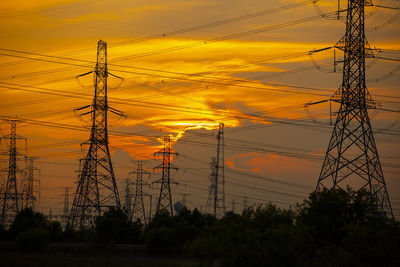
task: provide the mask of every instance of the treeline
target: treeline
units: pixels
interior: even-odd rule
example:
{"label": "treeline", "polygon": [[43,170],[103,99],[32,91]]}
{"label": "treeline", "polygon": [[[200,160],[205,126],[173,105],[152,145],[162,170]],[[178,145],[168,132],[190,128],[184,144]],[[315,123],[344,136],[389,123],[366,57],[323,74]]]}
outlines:
{"label": "treeline", "polygon": [[1,236],[2,240],[14,241],[21,250],[43,249],[51,242],[88,242],[101,251],[111,250],[115,244],[145,244],[149,256],[186,257],[198,259],[199,265],[206,266],[400,266],[400,223],[380,213],[367,191],[356,193],[350,189],[345,190],[331,190],[309,194],[309,198],[291,209],[281,209],[271,204],[248,208],[240,214],[229,212],[220,220],[208,214],[202,214],[196,209],[192,211],[184,209],[177,215],[172,217],[164,213],[159,214],[145,227],[139,222],[130,222],[125,212],[117,209],[111,209],[102,216],[98,217],[93,228],[79,231],[62,230],[58,222],[50,222],[41,214],[28,209],[21,211],[7,230],[2,229]]}

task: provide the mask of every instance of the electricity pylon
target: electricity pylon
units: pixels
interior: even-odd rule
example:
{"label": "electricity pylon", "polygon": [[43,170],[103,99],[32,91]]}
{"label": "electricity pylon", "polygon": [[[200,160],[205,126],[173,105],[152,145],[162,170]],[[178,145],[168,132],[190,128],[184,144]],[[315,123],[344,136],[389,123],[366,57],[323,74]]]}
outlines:
{"label": "electricity pylon", "polygon": [[108,106],[107,93],[107,78],[109,73],[107,67],[107,45],[103,40],[99,40],[97,50],[97,63],[94,72],[94,83],[95,91],[92,105],[78,109],[80,110],[91,106],[91,111],[82,114],[91,114],[92,124],[87,155],[84,160],[83,168],[79,176],[79,180],[69,218],[69,226],[75,229],[93,225],[95,218],[100,215],[110,207],[121,207],[120,201],[110,154],[108,145],[107,114],[109,110],[115,113],[115,110]]}
{"label": "electricity pylon", "polygon": [[1,137],[1,139],[8,139],[10,143],[9,144],[9,150],[7,154],[9,158],[9,165],[7,170],[8,174],[7,178],[3,191],[1,204],[0,225],[4,227],[10,224],[13,219],[16,215],[22,208],[23,194],[19,191],[17,177],[17,172],[21,171],[17,166],[17,159],[23,155],[17,151],[17,140],[26,140],[25,138],[17,135],[16,132],[16,126],[18,122],[17,120],[10,120],[11,128],[10,134],[5,136]]}
{"label": "electricity pylon", "polygon": [[171,147],[171,141],[169,136],[164,136],[164,148],[154,154],[157,156],[162,156],[162,164],[153,169],[162,169],[162,175],[160,179],[152,183],[157,183],[161,184],[159,197],[157,202],[156,215],[162,211],[167,211],[172,217],[173,213],[173,209],[171,190],[170,184],[178,184],[170,179],[170,173],[171,169],[176,170],[178,169],[171,164],[173,155],[179,155]]}
{"label": "electricity pylon", "polygon": [[[216,187],[215,189],[216,193],[214,197],[215,198],[214,207],[214,216],[217,216],[217,208],[220,208],[222,213],[222,217],[226,212],[225,201],[225,173],[224,169],[225,164],[224,157],[224,123],[219,123],[219,129],[217,137],[218,143],[217,149],[216,166]],[[218,194],[218,193],[220,189],[221,199],[219,199]]]}
{"label": "electricity pylon", "polygon": [[210,165],[211,169],[210,179],[209,194],[208,200],[206,206],[206,211],[209,212],[212,207],[212,213],[214,217],[221,217],[226,214],[225,199],[225,190],[224,155],[224,124],[220,122],[217,138],[217,156],[212,158]]}
{"label": "electricity pylon", "polygon": [[132,220],[135,221],[138,219],[145,225],[147,223],[144,203],[143,184],[143,176],[146,175],[150,175],[150,173],[146,171],[143,170],[143,162],[141,161],[137,161],[137,170],[133,172],[130,172],[130,174],[136,174],[137,176],[135,184],[135,193],[132,210]]}
{"label": "electricity pylon", "polygon": [[334,46],[344,52],[343,81],[333,100],[339,102],[340,106],[319,178],[316,190],[320,191],[325,188],[343,188],[349,185],[357,191],[364,189],[368,191],[376,202],[377,209],[384,215],[393,217],[393,214],[375,142],[368,112],[368,108],[375,108],[375,104],[366,88],[365,79],[365,56],[373,56],[372,52],[365,37],[364,15],[364,6],[369,3],[365,0],[349,0],[347,10],[346,35]]}
{"label": "electricity pylon", "polygon": [[208,192],[208,197],[207,202],[205,208],[205,212],[212,214],[215,216],[216,214],[216,210],[214,210],[215,204],[214,206],[215,199],[215,195],[218,193],[216,189],[216,177],[217,179],[216,170],[216,158],[214,157],[212,157],[210,164],[211,172],[209,176],[210,184]]}
{"label": "electricity pylon", "polygon": [[132,204],[131,199],[131,194],[130,185],[131,183],[129,179],[125,179],[125,184],[124,201],[124,208],[128,214],[128,216],[131,220],[132,215],[132,211],[131,204]]}
{"label": "electricity pylon", "polygon": [[69,187],[65,187],[64,200],[64,205],[63,215],[62,217],[65,228],[68,222],[69,208],[69,198],[70,194],[69,191]]}
{"label": "electricity pylon", "polygon": [[34,180],[34,175],[35,171],[40,172],[39,168],[34,167],[33,163],[35,158],[33,157],[29,157],[28,160],[28,166],[24,169],[26,177],[25,177],[23,185],[23,200],[22,207],[25,208],[29,207],[33,209],[35,208],[35,206],[37,199],[35,195],[34,186],[34,182],[39,180],[35,179]]}

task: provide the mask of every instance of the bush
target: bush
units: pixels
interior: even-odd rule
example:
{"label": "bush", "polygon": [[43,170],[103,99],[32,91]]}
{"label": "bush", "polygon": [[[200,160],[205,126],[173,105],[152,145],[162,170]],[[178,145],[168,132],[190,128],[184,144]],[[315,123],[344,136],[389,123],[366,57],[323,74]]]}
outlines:
{"label": "bush", "polygon": [[50,235],[48,231],[44,229],[36,228],[32,228],[24,232],[19,233],[16,239],[17,246],[20,250],[25,251],[41,251],[43,250],[49,245],[50,241],[49,237]]}
{"label": "bush", "polygon": [[33,211],[32,208],[26,208],[22,210],[17,214],[8,231],[10,236],[12,239],[16,237],[20,233],[27,231],[32,228],[36,228],[47,229],[50,223],[45,217],[42,213]]}
{"label": "bush", "polygon": [[96,221],[95,232],[95,246],[102,248],[107,248],[111,247],[115,244],[133,243],[137,243],[140,241],[142,229],[142,224],[139,222],[132,223],[129,219],[127,214],[123,210],[114,208],[112,207],[106,212],[101,216],[98,217]]}
{"label": "bush", "polygon": [[213,261],[219,254],[219,244],[217,239],[215,236],[208,234],[210,235],[205,235],[197,238],[191,242],[189,242],[184,246],[184,250],[185,254],[191,257],[197,258],[200,262],[200,266],[211,266]]}

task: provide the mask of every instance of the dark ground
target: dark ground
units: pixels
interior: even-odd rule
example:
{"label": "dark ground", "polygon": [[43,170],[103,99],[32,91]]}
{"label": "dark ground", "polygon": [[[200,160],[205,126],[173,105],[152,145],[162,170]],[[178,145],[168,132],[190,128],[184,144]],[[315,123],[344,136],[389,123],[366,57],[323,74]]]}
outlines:
{"label": "dark ground", "polygon": [[120,267],[129,266],[198,266],[197,260],[183,258],[173,258],[151,257],[146,254],[145,245],[115,245],[112,250],[95,251],[89,244],[81,243],[59,243],[51,244],[45,251],[31,252],[22,252],[17,249],[13,243],[0,243],[0,265],[9,267],[16,266],[42,267],[51,266],[61,267],[68,266],[78,267],[83,266],[87,267],[92,266],[100,267],[107,266],[116,266]]}

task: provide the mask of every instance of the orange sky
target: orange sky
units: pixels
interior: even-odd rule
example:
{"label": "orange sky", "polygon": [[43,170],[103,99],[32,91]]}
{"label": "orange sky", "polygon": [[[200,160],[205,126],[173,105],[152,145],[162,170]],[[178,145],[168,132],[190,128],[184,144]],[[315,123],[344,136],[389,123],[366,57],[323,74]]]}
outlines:
{"label": "orange sky", "polygon": [[[311,58],[306,52],[334,45],[344,33],[345,25],[341,21],[324,19],[238,37],[227,37],[233,34],[264,28],[318,15],[317,10],[311,2],[298,7],[212,27],[172,34],[176,30],[184,29],[296,3],[301,1],[263,1],[259,0],[239,1],[163,1],[159,0],[141,1],[118,0],[114,1],[17,1],[0,2],[1,23],[0,36],[0,115],[77,126],[80,130],[24,124],[18,125],[18,133],[28,138],[28,154],[40,157],[37,164],[40,169],[42,191],[39,208],[47,212],[49,208],[61,213],[63,187],[68,186],[74,191],[79,158],[84,157],[79,144],[89,138],[89,118],[76,116],[74,109],[90,104],[93,91],[91,75],[76,80],[75,76],[94,69],[97,42],[100,38],[108,43],[109,72],[124,78],[122,85],[117,78],[109,77],[109,105],[126,113],[127,119],[111,115],[109,120],[110,144],[121,196],[123,191],[122,182],[135,165],[131,161],[135,159],[150,159],[146,166],[150,169],[160,163],[153,159],[153,153],[161,148],[159,140],[166,133],[178,139],[174,147],[180,155],[175,162],[181,170],[174,175],[181,185],[174,187],[174,200],[180,200],[182,193],[190,193],[190,207],[204,206],[207,198],[209,168],[208,163],[216,151],[216,130],[220,121],[225,123],[226,151],[227,177],[228,201],[235,200],[240,204],[244,195],[253,196],[252,203],[264,199],[286,207],[302,198],[270,193],[271,189],[292,192],[304,197],[315,187],[322,162],[279,155],[273,151],[301,153],[323,157],[332,130],[317,127],[329,120],[329,104],[325,103],[310,107],[312,117],[322,117],[315,123],[303,107],[305,103],[328,99],[341,84],[340,64],[336,73],[332,73],[333,49],[316,54]],[[372,95],[400,96],[398,72],[379,82],[372,81],[391,72],[398,65],[387,61],[378,61],[367,70],[368,87]],[[366,31],[371,47],[400,50],[400,27],[397,20],[377,31]],[[382,162],[395,164],[399,162],[400,145],[398,135],[377,134],[376,139]],[[400,210],[400,196],[399,169],[384,166],[385,176],[395,208]],[[380,112],[373,117],[373,126],[377,129],[387,128],[399,132],[398,113]],[[369,8],[366,13],[372,15],[367,21],[367,29],[382,25],[394,15],[393,11]],[[296,188],[256,178],[245,178],[232,170],[240,170],[304,186]],[[324,12],[334,11],[337,1],[319,1],[319,8]],[[389,109],[399,109],[399,103],[386,102],[395,100],[377,96],[376,101],[387,100],[380,105]],[[303,119],[308,126],[294,126],[276,122],[288,119],[294,120]],[[267,151],[242,151],[228,146],[260,147]],[[88,61],[84,62],[17,52],[22,51]],[[9,134],[9,126],[1,121],[1,135]],[[384,5],[395,5],[397,1],[389,0]],[[387,57],[398,57],[398,54],[382,54]],[[320,70],[315,69],[312,60],[319,64]],[[6,150],[6,143],[2,142],[2,151]],[[154,174],[152,180],[159,179],[158,174]],[[240,184],[250,184],[254,187],[245,187]],[[69,62],[84,66],[70,66]],[[154,186],[149,192],[158,192]],[[130,133],[122,136],[116,132]],[[342,55],[336,51],[339,60]]]}

